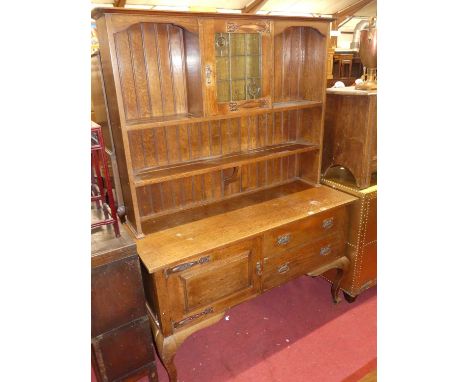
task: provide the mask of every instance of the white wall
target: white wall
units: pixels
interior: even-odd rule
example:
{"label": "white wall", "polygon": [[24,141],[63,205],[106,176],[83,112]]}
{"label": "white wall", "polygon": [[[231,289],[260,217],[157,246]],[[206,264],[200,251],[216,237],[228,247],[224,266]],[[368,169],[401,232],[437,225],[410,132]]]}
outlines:
{"label": "white wall", "polygon": [[347,33],[342,33],[338,36],[337,41],[337,48],[342,49],[349,49],[352,41],[353,34]]}

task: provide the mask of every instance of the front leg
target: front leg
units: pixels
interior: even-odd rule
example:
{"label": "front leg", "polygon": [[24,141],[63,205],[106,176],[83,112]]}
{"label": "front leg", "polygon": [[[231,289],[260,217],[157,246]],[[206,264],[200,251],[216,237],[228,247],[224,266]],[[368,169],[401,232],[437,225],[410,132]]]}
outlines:
{"label": "front leg", "polygon": [[339,292],[340,290],[341,283],[344,277],[345,273],[348,269],[350,263],[348,258],[344,257],[343,256],[340,260],[339,264],[337,267],[337,273],[332,285],[331,290],[333,301],[336,304],[340,302]]}
{"label": "front leg", "polygon": [[183,341],[176,341],[176,337],[172,335],[165,337],[162,332],[158,322],[150,309],[147,305],[147,310],[150,324],[156,349],[160,359],[164,366],[168,374],[170,382],[178,382],[177,374],[177,370],[175,366],[174,359],[178,348]]}
{"label": "front leg", "polygon": [[169,337],[162,341],[162,346],[157,346],[159,355],[162,362],[168,374],[170,382],[178,382],[177,374],[177,370],[174,361],[175,356],[177,349],[177,347],[174,342],[172,338]]}
{"label": "front leg", "polygon": [[344,270],[340,268],[337,268],[337,272],[334,280],[332,284],[331,289],[332,298],[334,303],[337,304],[341,301],[340,296],[339,298],[340,287],[344,274]]}
{"label": "front leg", "polygon": [[331,292],[333,300],[335,304],[340,301],[339,294],[341,283],[346,272],[349,266],[349,258],[343,256],[330,263],[324,265],[306,274],[310,276],[317,276],[331,269],[337,269],[337,274],[331,288]]}
{"label": "front leg", "polygon": [[208,318],[202,321],[189,326],[187,328],[178,331],[167,336],[164,336],[154,315],[149,307],[147,305],[147,309],[154,340],[159,357],[165,368],[168,374],[170,382],[178,382],[177,371],[174,361],[175,356],[178,349],[187,338],[192,334],[197,331],[214,324],[224,317],[224,312],[219,312],[212,315]]}

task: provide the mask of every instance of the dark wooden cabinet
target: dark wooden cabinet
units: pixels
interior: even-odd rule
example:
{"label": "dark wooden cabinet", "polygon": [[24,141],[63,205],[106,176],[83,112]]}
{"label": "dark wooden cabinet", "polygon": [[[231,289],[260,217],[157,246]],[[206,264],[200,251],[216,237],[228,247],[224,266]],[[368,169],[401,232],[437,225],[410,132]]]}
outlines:
{"label": "dark wooden cabinet", "polygon": [[[322,179],[322,183],[335,189],[345,192],[358,198],[350,208],[349,217],[350,221],[349,228],[349,232],[346,250],[347,255],[350,261],[350,267],[342,282],[341,287],[345,294],[346,299],[351,303],[362,292],[371,287],[375,286],[377,282],[377,189],[376,178],[372,177],[371,182],[371,186],[365,189],[360,189],[355,185],[351,176],[345,171],[336,168],[330,171],[328,177]],[[329,272],[323,275],[330,281],[333,281],[334,274]]]}
{"label": "dark wooden cabinet", "polygon": [[322,167],[322,173],[325,174],[332,166],[343,166],[353,174],[358,188],[368,188],[371,183],[371,176],[377,172],[377,91],[370,91],[354,90],[354,86],[346,88],[327,89],[327,102],[325,120]]}
{"label": "dark wooden cabinet", "polygon": [[99,381],[135,381],[146,374],[153,381],[157,381],[156,367],[149,323],[145,305],[145,300],[142,282],[139,259],[136,253],[136,245],[124,230],[120,237],[116,238],[111,227],[100,227],[92,234],[91,305],[91,337],[94,371]]}
{"label": "dark wooden cabinet", "polygon": [[177,380],[174,358],[177,349],[190,334],[219,320],[229,308],[303,274],[316,276],[333,269],[336,276],[332,288],[333,299],[337,302],[340,283],[349,262],[345,253],[350,207],[355,197],[320,184],[329,19],[320,18],[299,18],[246,15],[147,11],[107,8],[95,10],[92,15],[96,20],[108,112],[120,171],[128,225],[137,238],[137,248],[143,264],[142,271],[150,320],[158,352],[173,382]]}

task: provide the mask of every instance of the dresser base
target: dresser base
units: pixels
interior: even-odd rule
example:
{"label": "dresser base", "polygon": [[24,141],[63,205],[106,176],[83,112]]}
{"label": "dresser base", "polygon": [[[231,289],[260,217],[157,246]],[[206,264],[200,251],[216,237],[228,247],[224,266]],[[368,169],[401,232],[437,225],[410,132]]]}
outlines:
{"label": "dresser base", "polygon": [[[213,325],[222,320],[226,313],[229,309],[224,310],[213,314],[204,320],[177,331],[168,336],[164,336],[157,319],[148,304],[147,309],[154,340],[158,354],[168,374],[170,382],[177,382],[178,380],[176,367],[174,361],[175,356],[178,349],[189,336],[194,333],[209,326]],[[337,269],[336,276],[331,287],[332,301],[336,304],[340,302],[339,294],[340,290],[340,286],[344,276],[349,266],[349,261],[347,257],[343,256],[330,263],[313,270],[307,273],[308,276],[315,277],[333,269]]]}

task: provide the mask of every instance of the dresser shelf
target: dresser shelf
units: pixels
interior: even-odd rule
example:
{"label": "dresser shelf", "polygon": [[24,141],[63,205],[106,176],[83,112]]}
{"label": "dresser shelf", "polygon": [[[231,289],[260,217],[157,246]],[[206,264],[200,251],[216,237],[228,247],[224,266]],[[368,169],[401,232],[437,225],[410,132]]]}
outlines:
{"label": "dresser shelf", "polygon": [[276,111],[282,111],[293,110],[309,108],[314,107],[320,107],[322,106],[322,102],[318,101],[302,100],[299,100],[295,101],[277,102],[273,103],[273,109]]}
{"label": "dresser shelf", "polygon": [[323,106],[322,101],[299,100],[301,101],[276,102],[272,104],[272,108],[262,108],[230,113],[230,114],[210,116],[211,117],[205,117],[197,115],[183,114],[162,117],[142,119],[140,120],[127,121],[126,125],[128,131],[132,131],[149,129],[159,127],[177,126],[183,124],[192,124],[236,118],[240,116],[253,116],[267,113],[288,111],[314,108]]}
{"label": "dresser shelf", "polygon": [[135,185],[139,187],[181,178],[208,173],[215,171],[237,167],[246,164],[259,162],[307,152],[319,150],[319,144],[293,143],[280,144],[265,147],[251,151],[222,156],[214,159],[208,159],[171,165],[140,173],[135,176]]}

